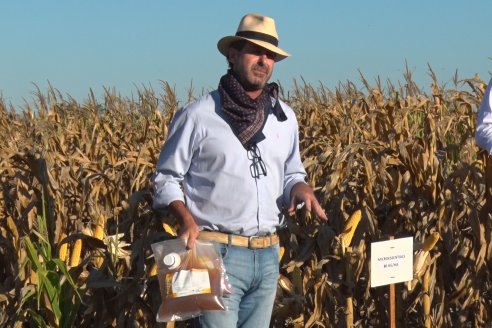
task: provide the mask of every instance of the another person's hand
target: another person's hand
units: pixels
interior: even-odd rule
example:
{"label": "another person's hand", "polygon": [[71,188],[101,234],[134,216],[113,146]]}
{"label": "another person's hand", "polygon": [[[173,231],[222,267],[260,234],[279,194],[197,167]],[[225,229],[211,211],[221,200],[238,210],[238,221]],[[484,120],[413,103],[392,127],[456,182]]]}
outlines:
{"label": "another person's hand", "polygon": [[313,189],[307,184],[303,182],[299,182],[294,185],[291,191],[291,201],[288,210],[289,213],[295,212],[297,205],[304,202],[306,207],[306,211],[316,214],[320,219],[324,220],[328,220],[328,219],[323,209],[316,198]]}

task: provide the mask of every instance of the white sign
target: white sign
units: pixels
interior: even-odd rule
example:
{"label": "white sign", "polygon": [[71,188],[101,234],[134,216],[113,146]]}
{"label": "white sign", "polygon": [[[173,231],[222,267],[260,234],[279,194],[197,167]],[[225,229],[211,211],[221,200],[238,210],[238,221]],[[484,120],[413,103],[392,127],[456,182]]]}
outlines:
{"label": "white sign", "polygon": [[385,285],[413,280],[413,237],[406,237],[392,240],[371,243],[371,287],[375,287]]}

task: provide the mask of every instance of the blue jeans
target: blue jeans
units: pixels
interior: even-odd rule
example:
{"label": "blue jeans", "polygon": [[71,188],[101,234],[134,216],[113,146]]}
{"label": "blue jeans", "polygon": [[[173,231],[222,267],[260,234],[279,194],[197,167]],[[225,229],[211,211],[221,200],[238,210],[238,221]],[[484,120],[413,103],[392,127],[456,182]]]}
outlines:
{"label": "blue jeans", "polygon": [[252,250],[247,248],[231,246],[217,243],[217,247],[222,257],[231,286],[231,295],[223,298],[228,311],[210,311],[206,312],[195,320],[195,324],[204,328],[217,328],[221,327],[228,328],[236,327],[247,328],[254,328],[269,327],[277,286],[279,274],[279,244],[269,248]]}

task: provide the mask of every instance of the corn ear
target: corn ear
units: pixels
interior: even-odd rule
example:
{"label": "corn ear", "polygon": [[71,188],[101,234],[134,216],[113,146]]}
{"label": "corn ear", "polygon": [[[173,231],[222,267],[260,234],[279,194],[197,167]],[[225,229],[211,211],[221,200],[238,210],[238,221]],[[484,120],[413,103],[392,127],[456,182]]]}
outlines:
{"label": "corn ear", "polygon": [[416,251],[414,255],[413,272],[413,280],[407,283],[407,287],[409,291],[413,290],[418,281],[427,271],[429,264],[429,258],[430,256],[429,251],[435,246],[441,235],[437,232],[433,232],[427,237],[422,246],[421,249]]}
{"label": "corn ear", "polygon": [[[97,221],[95,229],[93,231],[93,237],[99,239],[99,240],[103,240],[105,233],[104,234],[104,229],[106,221],[104,214],[100,214]],[[103,256],[100,255],[102,254],[96,254],[94,259],[93,260],[94,265],[99,269],[102,265],[104,260]]]}
{"label": "corn ear", "polygon": [[34,285],[36,285],[38,281],[37,276],[37,272],[31,269],[30,276],[30,283]]}
{"label": "corn ear", "polygon": [[163,223],[163,227],[166,232],[171,235],[175,237],[177,236],[177,234],[175,230],[176,229],[174,229],[169,225],[167,223]]}
{"label": "corn ear", "polygon": [[415,252],[413,262],[413,280],[407,282],[406,284],[409,291],[412,291],[421,278],[427,271],[429,265],[430,255],[429,251],[421,249]]}
{"label": "corn ear", "polygon": [[148,274],[149,277],[156,276],[157,274],[157,264],[154,262],[151,267]]}
{"label": "corn ear", "polygon": [[438,240],[439,240],[440,236],[439,232],[432,232],[431,235],[426,238],[423,244],[421,249],[424,251],[429,251],[434,247]]}
{"label": "corn ear", "polygon": [[99,218],[98,218],[96,226],[93,233],[93,236],[98,239],[101,240],[104,238],[104,234],[105,218],[103,214],[100,214]]}
{"label": "corn ear", "polygon": [[361,219],[361,211],[362,210],[358,209],[351,215],[349,219],[348,219],[343,232],[340,236],[340,239],[342,244],[344,248],[349,246],[351,242],[356,229]]}
{"label": "corn ear", "polygon": [[279,263],[283,257],[283,256],[285,252],[285,247],[281,246],[279,250]]}
{"label": "corn ear", "polygon": [[280,273],[278,282],[280,286],[283,290],[289,294],[293,294],[294,292],[294,286],[292,282],[285,276],[281,274]]}
{"label": "corn ear", "polygon": [[74,244],[71,254],[69,266],[74,267],[79,265],[80,264],[80,260],[82,247],[82,241],[81,239],[77,239]]}
{"label": "corn ear", "polygon": [[429,256],[429,251],[419,250],[415,253],[414,257],[413,272],[414,278],[418,278],[422,276],[422,275],[425,271],[427,267],[427,259]]}
{"label": "corn ear", "polygon": [[98,254],[95,258],[93,264],[94,262],[95,267],[100,268],[102,265],[104,261],[104,260],[103,256],[99,255]]}
{"label": "corn ear", "polygon": [[[64,243],[60,245],[59,246],[59,259],[65,262],[67,258],[68,248],[68,243]],[[60,236],[60,241],[67,237],[68,236],[64,233],[63,232]]]}

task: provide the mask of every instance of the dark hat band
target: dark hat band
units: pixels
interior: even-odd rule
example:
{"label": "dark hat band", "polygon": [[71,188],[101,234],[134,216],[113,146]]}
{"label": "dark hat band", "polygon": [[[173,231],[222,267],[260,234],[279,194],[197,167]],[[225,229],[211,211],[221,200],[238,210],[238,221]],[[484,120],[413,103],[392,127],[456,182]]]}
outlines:
{"label": "dark hat band", "polygon": [[253,39],[261,41],[267,42],[275,46],[278,46],[278,40],[274,37],[270,35],[264,33],[252,31],[237,31],[236,36],[242,37],[250,39]]}

